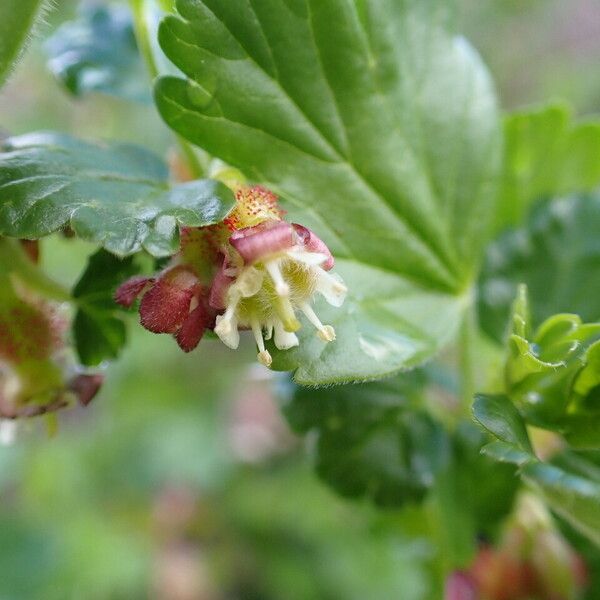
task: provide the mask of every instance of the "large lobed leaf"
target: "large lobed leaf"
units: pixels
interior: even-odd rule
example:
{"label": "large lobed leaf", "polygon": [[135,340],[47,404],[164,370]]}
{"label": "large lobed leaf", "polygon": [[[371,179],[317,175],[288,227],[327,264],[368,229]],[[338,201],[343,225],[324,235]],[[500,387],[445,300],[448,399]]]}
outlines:
{"label": "large lobed leaf", "polygon": [[456,329],[487,231],[487,218],[493,211],[493,188],[499,160],[499,128],[495,98],[488,74],[471,47],[454,33],[452,3],[440,0],[379,0],[367,3],[356,0],[178,0],[178,15],[165,17],[158,37],[165,53],[190,79],[161,78],[154,94],[163,119],[180,134],[284,196],[291,218],[315,229],[335,252],[352,294],[344,312],[334,317],[339,334],[338,349],[305,337],[298,350],[276,359],[279,368],[298,368],[297,379],[303,383],[321,384],[379,377],[420,362],[437,350]]}
{"label": "large lobed leaf", "polygon": [[592,190],[600,183],[600,120],[590,120],[573,123],[570,110],[562,105],[550,105],[518,112],[507,115],[504,125],[505,141],[503,167],[497,215],[494,222],[494,231],[501,231],[504,227],[519,225],[526,215],[533,202],[542,198]]}
{"label": "large lobed leaf", "polygon": [[172,254],[177,246],[177,224],[198,227],[214,223],[223,219],[234,204],[233,193],[222,184],[211,180],[200,180],[169,187],[167,165],[152,153],[133,145],[84,142],[63,134],[49,133],[34,133],[7,139],[0,157],[0,235],[32,239],[41,237],[68,225],[81,238],[102,244],[111,253],[122,256],[137,252],[143,247],[156,257]]}

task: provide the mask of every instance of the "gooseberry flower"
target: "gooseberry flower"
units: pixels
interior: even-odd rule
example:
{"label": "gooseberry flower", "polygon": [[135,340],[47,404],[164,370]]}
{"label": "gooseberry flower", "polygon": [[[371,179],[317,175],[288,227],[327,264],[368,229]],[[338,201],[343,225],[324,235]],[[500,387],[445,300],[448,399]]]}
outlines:
{"label": "gooseberry flower", "polygon": [[[13,419],[36,416],[56,411],[67,406],[74,400],[86,406],[97,393],[102,383],[102,374],[77,372],[76,367],[70,359],[64,339],[68,323],[58,302],[50,301],[28,287],[26,279],[22,279],[13,271],[15,266],[7,249],[18,250],[18,246],[5,239],[0,241],[0,419]],[[35,261],[35,257],[26,249],[28,257],[22,259]]]}
{"label": "gooseberry flower", "polygon": [[300,344],[296,332],[302,327],[297,314],[304,315],[324,343],[336,340],[333,326],[322,323],[312,305],[315,294],[320,294],[332,305],[338,307],[343,304],[347,289],[340,277],[332,273],[334,258],[325,243],[312,231],[301,225],[287,222],[274,194],[261,186],[236,188],[236,205],[224,222],[204,228],[183,228],[181,235],[181,249],[164,271],[154,277],[135,277],[124,283],[116,292],[115,301],[125,306],[131,306],[137,297],[141,297],[140,321],[145,328],[156,333],[172,333],[183,350],[189,351],[197,345],[206,329],[212,329],[229,348],[237,349],[240,339],[240,330],[251,329],[258,348],[258,361],[269,367],[273,359],[264,344],[270,338],[278,349],[285,350]]}

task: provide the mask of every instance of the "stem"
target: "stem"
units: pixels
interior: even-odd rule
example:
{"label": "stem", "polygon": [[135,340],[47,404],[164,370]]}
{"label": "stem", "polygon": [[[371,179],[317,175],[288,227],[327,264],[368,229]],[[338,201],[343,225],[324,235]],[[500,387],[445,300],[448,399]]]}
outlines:
{"label": "stem", "polygon": [[[138,47],[141,55],[146,64],[149,73],[152,80],[156,79],[160,73],[157,62],[155,58],[150,37],[150,33],[144,11],[144,0],[130,0],[130,4],[133,17],[135,35]],[[187,163],[193,178],[199,178],[203,176],[205,171],[191,144],[179,135],[175,135],[182,154]]]}
{"label": "stem", "polygon": [[10,238],[0,238],[0,261],[10,274],[16,275],[29,288],[36,291],[48,299],[64,302],[69,302],[73,300],[69,290],[48,276],[32,261],[31,261],[22,248],[18,240]]}
{"label": "stem", "polygon": [[474,343],[476,339],[477,331],[477,318],[474,298],[471,297],[467,308],[465,311],[460,331],[459,344],[459,362],[461,378],[461,391],[462,407],[465,412],[469,412],[476,389],[475,380],[475,352]]}

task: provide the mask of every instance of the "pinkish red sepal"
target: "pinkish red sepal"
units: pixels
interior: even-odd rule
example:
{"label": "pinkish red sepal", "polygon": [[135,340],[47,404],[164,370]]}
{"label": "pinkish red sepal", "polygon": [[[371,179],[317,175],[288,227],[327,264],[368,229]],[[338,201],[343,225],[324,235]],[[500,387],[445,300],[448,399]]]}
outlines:
{"label": "pinkish red sepal", "polygon": [[323,254],[328,257],[325,262],[321,264],[322,268],[327,271],[331,270],[334,266],[335,262],[334,258],[326,244],[311,230],[299,224],[294,223],[292,225],[301,242],[309,253],[310,252]]}
{"label": "pinkish red sepal", "polygon": [[218,271],[216,272],[211,286],[209,298],[209,306],[217,310],[224,310],[226,306],[225,300],[227,291],[230,285],[234,282],[234,278],[226,274],[226,270],[228,267],[227,259],[224,257]]}
{"label": "pinkish red sepal", "polygon": [[191,303],[198,281],[194,273],[188,268],[181,266],[176,266],[165,272],[143,296],[140,306],[140,321],[145,328],[154,333],[175,333],[182,324],[189,312]]}
{"label": "pinkish red sepal", "polygon": [[267,221],[258,225],[238,230],[233,233],[229,239],[230,244],[234,247],[244,260],[245,264],[251,264],[269,255],[275,254],[291,248],[295,242],[294,229],[289,223],[282,221]]}
{"label": "pinkish red sepal", "polygon": [[199,304],[195,309],[190,312],[183,322],[180,328],[175,335],[176,342],[184,352],[189,352],[196,348],[203,336],[205,329],[214,323],[214,318],[209,315],[206,308],[203,304]]}
{"label": "pinkish red sepal", "polygon": [[122,306],[129,308],[142,293],[149,284],[154,283],[155,279],[153,278],[142,276],[134,276],[119,286],[114,295],[115,301]]}

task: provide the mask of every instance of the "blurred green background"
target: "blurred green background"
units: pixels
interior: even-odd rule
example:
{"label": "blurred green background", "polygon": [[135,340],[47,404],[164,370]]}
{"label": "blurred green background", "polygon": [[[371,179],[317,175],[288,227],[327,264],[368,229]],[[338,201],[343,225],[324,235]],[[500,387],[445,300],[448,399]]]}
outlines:
{"label": "blurred green background", "polygon": [[[251,347],[234,354],[215,341],[206,341],[192,355],[183,355],[168,336],[155,336],[135,326],[132,318],[129,347],[107,373],[107,383],[90,407],[61,414],[59,434],[48,439],[42,423],[25,424],[16,434],[16,443],[0,446],[0,600],[126,599],[151,598],[166,600],[272,599],[277,600],[439,599],[432,569],[436,559],[435,547],[420,533],[424,516],[417,508],[381,513],[369,506],[340,499],[314,477],[310,463],[310,440],[294,439],[281,418],[268,374],[254,365]],[[462,0],[462,30],[482,53],[496,79],[503,107],[509,109],[551,99],[567,99],[579,114],[590,114],[600,108],[600,9],[598,0]],[[36,42],[0,95],[0,128],[12,134],[41,129],[56,129],[84,136],[134,141],[164,154],[172,139],[151,106],[140,106],[97,94],[77,100],[68,95],[47,71],[41,42],[63,21],[74,16],[77,2],[60,0],[39,30]],[[73,284],[92,248],[80,243],[55,238],[44,242],[43,257],[48,270],[66,284]]]}

